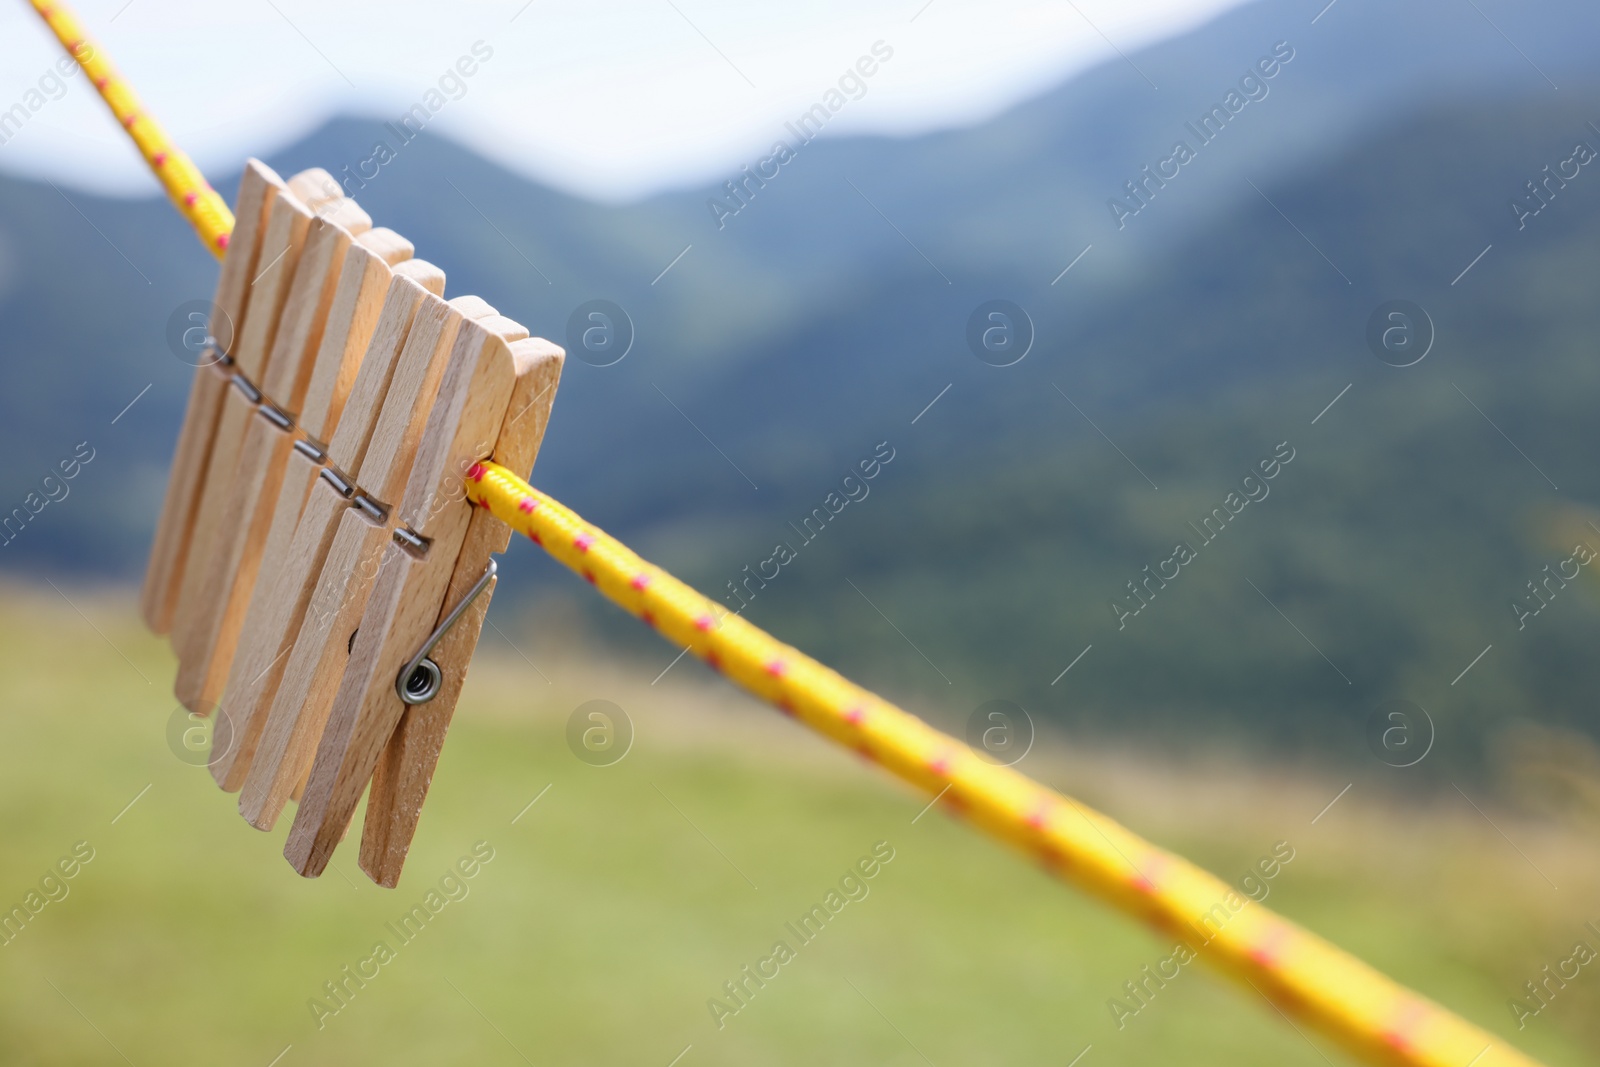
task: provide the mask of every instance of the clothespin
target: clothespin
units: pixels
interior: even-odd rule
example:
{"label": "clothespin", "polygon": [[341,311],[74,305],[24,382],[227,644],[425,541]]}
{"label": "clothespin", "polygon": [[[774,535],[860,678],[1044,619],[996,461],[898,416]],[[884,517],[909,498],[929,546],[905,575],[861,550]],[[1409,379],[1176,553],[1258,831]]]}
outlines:
{"label": "clothespin", "polygon": [[226,392],[211,449],[211,458],[197,507],[194,538],[181,580],[171,634],[180,665],[175,690],[180,702],[192,712],[204,714],[210,711],[217,693],[208,690],[211,632],[222,605],[210,583],[214,573],[225,573],[241,525],[229,510],[248,431],[263,398],[261,388],[295,270],[313,216],[287,188],[279,187],[268,194],[260,253],[233,350],[233,388]]}
{"label": "clothespin", "polygon": [[[301,434],[287,458],[281,486],[261,557],[260,574],[247,610],[213,732],[210,768],[219,785],[231,792],[241,788],[288,654],[296,637],[317,573],[295,569],[322,562],[295,556],[294,537],[319,474],[327,462],[328,443],[343,414],[374,332],[394,270],[413,257],[414,246],[392,230],[378,227],[356,237],[346,252],[317,352],[298,423]],[[407,267],[403,273],[436,294],[442,293],[443,275],[429,264]]]}
{"label": "clothespin", "polygon": [[467,503],[463,479],[481,459],[530,469],[547,424],[564,354],[473,295],[443,300],[444,275],[397,234],[380,228],[319,168],[284,180],[252,160],[241,183],[235,232],[218,282],[219,360],[197,374],[146,582],[142,607],[153,628],[170,630],[179,659],[177,693],[190,710],[205,712],[220,695],[210,770],[223,789],[240,790],[239,810],[255,827],[270,829],[290,797],[301,801],[286,852],[304,875],[320,873],[369,781],[372,792],[361,864],[383,886],[397,882],[494,586],[493,555],[508,547],[510,529]]}
{"label": "clothespin", "polygon": [[[512,530],[485,510],[473,511],[432,635],[400,672],[405,708],[377,763],[369,790],[359,865],[376,883],[391,888],[397,884],[489,604],[496,580],[492,556],[507,550]],[[510,470],[530,473],[547,427],[564,358],[563,350],[539,338],[512,345],[518,373],[506,414],[490,458]],[[420,699],[430,684],[438,688],[430,698]]]}
{"label": "clothespin", "polygon": [[[564,356],[559,348],[539,338],[508,342],[492,321],[461,324],[399,508],[399,520],[364,610],[285,849],[286,858],[304,876],[320,875],[341,837],[408,705],[405,694],[414,681],[406,671],[448,610],[445,600],[476,510],[465,500],[464,479],[476,463],[494,454],[513,395],[549,396]],[[414,816],[389,810],[376,817],[366,868],[381,884],[393,884],[408,843]],[[400,766],[386,775],[385,803],[391,810],[401,795],[419,796],[415,783],[397,789],[406,778],[419,779]],[[481,532],[479,546],[504,547],[498,536]],[[446,724],[459,683],[437,713]],[[543,427],[536,415],[527,428]],[[406,756],[406,738],[402,738],[399,756]]]}
{"label": "clothespin", "polygon": [[[223,487],[225,522],[216,530],[199,580],[206,597],[196,609],[189,642],[181,656],[177,687],[181,700],[193,710],[212,706],[222,694],[257,577],[295,437],[295,418],[303,403],[335,290],[354,234],[371,230],[371,220],[353,201],[341,197],[317,201],[289,284],[259,390],[255,418],[247,421],[232,479]],[[290,181],[291,193],[306,176],[300,175]]]}
{"label": "clothespin", "polygon": [[210,470],[223,401],[231,379],[231,356],[258,262],[270,195],[288,187],[274,171],[254,159],[246,163],[235,208],[236,221],[220,271],[209,328],[213,337],[209,361],[196,369],[141,592],[141,614],[154,633],[170,632],[179,591],[194,539],[199,501]]}
{"label": "clothespin", "polygon": [[[330,468],[322,477],[295,537],[310,559],[320,553],[322,563],[240,796],[240,812],[256,827],[268,830],[307,773],[391,529],[393,516],[458,328],[470,315],[491,318],[495,310],[477,297],[462,297],[448,303],[400,275],[392,283],[372,346],[400,347],[396,358],[369,350],[362,369],[375,358],[370,413],[353,420],[354,394],[329,449]],[[385,359],[393,368],[380,400],[377,394]],[[358,378],[357,392],[364,407],[368,396]],[[360,438],[370,416],[370,438]]]}

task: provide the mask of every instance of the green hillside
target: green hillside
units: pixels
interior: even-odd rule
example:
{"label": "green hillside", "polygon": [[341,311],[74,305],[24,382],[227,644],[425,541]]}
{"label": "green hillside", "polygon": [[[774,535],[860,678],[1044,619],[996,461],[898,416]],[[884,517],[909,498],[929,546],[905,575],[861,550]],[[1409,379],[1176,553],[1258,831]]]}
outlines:
{"label": "green hillside", "polygon": [[[1591,68],[1557,69],[1565,91],[1495,90],[1521,60],[1480,26],[1449,28],[1499,57],[1487,82],[1343,103],[1339,123],[1315,107],[1317,91],[1377,92],[1347,71],[1384,57],[1380,82],[1414,75],[1385,59],[1406,43],[1348,24],[1304,48],[1267,100],[1121,233],[1102,214],[1109,182],[1206,98],[1288,5],[1256,5],[1207,30],[1228,36],[1162,46],[1173,95],[1125,98],[1115,63],[982,125],[918,137],[821,140],[722,233],[708,227],[703,188],[604,206],[546,189],[433,135],[418,138],[360,199],[450,273],[452,293],[476,291],[536,332],[563,342],[572,309],[595,297],[623,304],[638,331],[634,350],[614,367],[570,359],[534,481],[671,571],[719,597],[786,542],[799,556],[749,604],[748,613],[852,674],[949,711],[953,724],[990,698],[1013,699],[1059,727],[1180,749],[1201,737],[1362,772],[1375,770],[1365,725],[1382,700],[1408,699],[1434,717],[1438,744],[1410,777],[1485,783],[1528,724],[1600,740],[1600,601],[1582,568],[1533,619],[1516,609],[1579,544],[1600,549],[1600,478],[1591,398],[1600,382],[1600,181],[1588,164],[1534,217],[1508,209],[1530,180],[1591,138]],[[1,506],[14,512],[81,443],[97,458],[0,551],[5,571],[134,579],[148,548],[189,374],[166,348],[171,309],[210,292],[215,270],[164,203],[111,201],[0,178]],[[646,657],[649,639],[594,604],[574,578],[532,559],[510,563],[497,617],[563,602],[559,626],[583,626]],[[1037,326],[1033,351],[1013,368],[980,363],[965,341],[972,309],[996,297],[1020,303]],[[1423,305],[1438,333],[1426,360],[1404,369],[1378,361],[1365,339],[1373,311],[1394,298]],[[797,526],[880,441],[896,450],[894,463],[813,543]],[[1297,457],[1213,544],[1189,532],[1281,444]],[[342,119],[270,159],[285,172],[347,160],[376,124]],[[1171,581],[1142,586],[1182,542],[1199,556]],[[1466,46],[1425,57],[1453,71],[1488,60]],[[1124,617],[1134,581],[1155,597],[1134,619]],[[1406,8],[1408,34],[1435,15]],[[887,206],[888,224],[845,181]]]}
{"label": "green hillside", "polygon": [[[656,667],[508,631],[551,681],[510,652],[487,648],[474,668],[404,879],[396,891],[377,890],[355,869],[348,841],[322,880],[302,882],[279,857],[283,834],[251,831],[205,773],[169,750],[171,657],[139,628],[126,595],[44,587],[7,585],[0,616],[5,746],[0,747],[0,901],[20,902],[43,882],[54,898],[0,949],[0,1061],[15,1065],[271,1063],[301,1063],[666,1064],[692,1044],[681,1065],[1064,1063],[1092,1044],[1084,1064],[1321,1065],[1325,1060],[1265,1005],[1196,966],[1117,1030],[1106,1001],[1171,947],[936,811],[916,820],[924,801],[715,682],[687,672],[650,686]],[[1267,902],[1557,1067],[1592,1062],[1600,1048],[1600,981],[1586,972],[1518,1033],[1505,1002],[1543,966],[1567,957],[1600,898],[1600,866],[1590,845],[1600,810],[1573,799],[1600,792],[1600,761],[1563,760],[1571,790],[1562,809],[1478,800],[1516,849],[1457,797],[1361,783],[1311,823],[1347,781],[1278,762],[1243,764],[1194,752],[1181,764],[1133,749],[1084,748],[1052,734],[1022,766],[1226,876],[1284,841],[1294,850]],[[867,887],[720,1031],[706,1006],[879,841],[894,852]],[[564,745],[564,719],[579,703],[598,696],[626,708],[638,731],[631,753],[607,769],[581,764]],[[338,1004],[323,988],[371,959],[378,940],[393,954]],[[390,928],[433,889],[449,901],[405,941]],[[1550,755],[1531,752],[1522,768],[1552,782]],[[44,881],[81,841],[72,879]],[[479,860],[471,877],[445,877],[476,846]]]}

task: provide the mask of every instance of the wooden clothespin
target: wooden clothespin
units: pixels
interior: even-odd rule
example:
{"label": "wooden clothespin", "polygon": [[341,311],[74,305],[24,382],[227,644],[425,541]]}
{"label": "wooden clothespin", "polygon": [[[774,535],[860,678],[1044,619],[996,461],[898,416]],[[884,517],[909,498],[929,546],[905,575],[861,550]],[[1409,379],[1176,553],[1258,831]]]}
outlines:
{"label": "wooden clothespin", "polygon": [[313,216],[286,187],[277,187],[268,194],[261,247],[233,350],[233,388],[226,392],[211,449],[211,458],[196,509],[195,532],[181,579],[171,635],[180,666],[175,688],[179,701],[192,712],[208,714],[218,694],[208,690],[211,630],[222,607],[210,584],[214,572],[224,572],[240,526],[229,509],[248,430],[264,397],[261,388],[295,270]]}
{"label": "wooden clothespin", "polygon": [[[483,622],[496,583],[491,557],[508,549],[512,530],[484,509],[473,512],[434,627],[438,642],[420,650],[434,665],[439,691],[429,700],[411,704],[419,690],[411,689],[403,712],[377,763],[369,791],[359,865],[377,883],[391,888],[397,884]],[[564,358],[563,350],[539,338],[512,345],[518,374],[491,459],[512,471],[531,472],[547,426]],[[415,672],[402,667],[408,684]],[[452,619],[451,613],[470,607]]]}
{"label": "wooden clothespin", "polygon": [[187,647],[181,656],[177,687],[182,701],[193,710],[213,706],[223,691],[273,520],[295,436],[295,419],[302,406],[343,263],[356,233],[369,231],[372,221],[351,201],[341,198],[299,207],[324,212],[311,218],[285,298],[262,380],[255,418],[247,421],[232,479],[223,487],[226,522],[215,531],[199,580],[206,597],[196,610]]}
{"label": "wooden clothespin", "polygon": [[[340,421],[374,332],[394,270],[413,258],[414,246],[394,231],[379,227],[358,236],[346,251],[297,424],[302,435],[287,458],[279,495],[262,552],[260,570],[265,580],[258,581],[250,601],[213,732],[210,768],[219,785],[231,792],[241,787],[288,654],[299,628],[317,571],[309,570],[310,578],[294,578],[322,561],[295,556],[294,538],[315,482],[328,461],[328,442]],[[442,293],[443,275],[426,263],[405,268],[404,274],[437,294]]]}
{"label": "wooden clothespin", "polygon": [[270,196],[288,187],[274,171],[252,158],[245,167],[235,208],[236,222],[221,268],[209,326],[213,342],[209,361],[196,369],[141,592],[141,613],[153,632],[164,634],[170,631],[179,591],[194,538],[199,501],[209,474],[224,397],[231,380],[231,356],[260,252]]}
{"label": "wooden clothespin", "polygon": [[[490,323],[468,322],[460,328],[399,509],[400,520],[362,617],[284,853],[299,872],[310,877],[323,872],[409,703],[404,693],[413,680],[406,670],[449,609],[445,602],[475,511],[465,499],[464,479],[475,463],[494,455],[514,392],[529,397],[551,398],[563,357],[560,348],[538,338],[509,342]],[[375,817],[373,844],[364,850],[364,868],[382,884],[395,884],[415,817],[394,809],[402,796],[421,797],[432,766],[422,774],[408,774],[405,767],[391,768],[385,782],[386,811]],[[502,546],[498,536],[484,533],[475,549]],[[451,703],[433,710],[436,719],[448,724]],[[542,427],[542,417],[525,418],[527,433]],[[406,756],[406,742],[420,737],[403,738],[397,755]],[[476,586],[479,575],[461,576]]]}
{"label": "wooden clothespin", "polygon": [[447,355],[452,308],[440,298],[444,277],[437,277],[438,292],[431,292],[397,267],[360,372],[328,452],[328,460],[296,529],[284,591],[295,594],[299,623],[279,683],[260,728],[260,738],[243,785],[239,810],[251,824],[268,829],[304,777],[372,580],[401,480],[409,466]]}
{"label": "wooden clothespin", "polygon": [[491,557],[508,546],[510,529],[467,503],[463,479],[476,462],[490,457],[519,470],[531,467],[549,415],[564,353],[472,295],[443,300],[444,275],[394,232],[378,228],[323,170],[313,168],[285,181],[252,160],[241,183],[237,227],[223,264],[216,302],[233,329],[221,343],[228,355],[197,375],[146,583],[142,607],[153,628],[170,629],[179,658],[178,696],[191,710],[204,711],[221,696],[210,769],[220,786],[240,790],[240,811],[264,830],[311,779],[286,850],[303,874],[320,873],[369,780],[373,789],[361,864],[380,885],[396,884],[494,585]]}

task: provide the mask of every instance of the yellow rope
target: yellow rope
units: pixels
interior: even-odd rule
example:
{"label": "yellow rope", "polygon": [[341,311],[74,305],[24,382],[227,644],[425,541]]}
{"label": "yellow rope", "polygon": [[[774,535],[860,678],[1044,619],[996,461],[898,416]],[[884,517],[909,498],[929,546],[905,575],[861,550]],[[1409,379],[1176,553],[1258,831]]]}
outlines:
{"label": "yellow rope", "polygon": [[225,200],[213,190],[191,160],[171,143],[162,127],[143,110],[136,95],[92,40],[88,38],[67,6],[53,0],[29,0],[69,54],[75,58],[119,122],[129,134],[175,206],[193,226],[208,249],[218,258],[222,257],[235,219]]}
{"label": "yellow rope", "polygon": [[722,674],[819,733],[865,756],[995,836],[1040,860],[1048,869],[1195,950],[1284,1009],[1311,1022],[1371,1062],[1451,1067],[1530,1067],[1531,1061],[1448,1011],[1397,984],[1314,934],[1241,897],[1236,890],[1181,858],[1155,847],[1110,819],[1010,768],[989,763],[958,742],[776,639],[660,569],[506,469],[488,461],[475,466],[468,479],[467,494],[673,643],[687,648]]}
{"label": "yellow rope", "polygon": [[[506,469],[488,461],[474,466],[467,482],[467,495],[593,584],[600,592],[735,682],[821,734],[877,763],[996,837],[1035,857],[1057,876],[1082,887],[1187,947],[1253,988],[1283,1011],[1308,1021],[1372,1063],[1436,1067],[1538,1067],[1537,1063],[1318,937],[1251,900],[1195,865],[1156,847],[1097,812],[1010,769],[985,762],[965,746],[774,638],[650,563]],[[30,1],[77,58],[209,249],[221,256],[234,218],[185,155],[173,148],[59,2]]]}

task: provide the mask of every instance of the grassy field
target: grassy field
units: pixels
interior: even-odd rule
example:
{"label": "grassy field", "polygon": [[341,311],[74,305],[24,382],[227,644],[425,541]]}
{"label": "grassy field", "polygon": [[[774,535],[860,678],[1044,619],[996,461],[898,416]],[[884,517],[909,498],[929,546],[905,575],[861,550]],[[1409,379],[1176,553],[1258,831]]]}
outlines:
{"label": "grassy field", "polygon": [[[612,1064],[678,1064],[1066,1064],[1091,1044],[1081,1064],[1307,1065],[1348,1062],[1331,1044],[1288,1027],[1266,1003],[1194,965],[1118,1030],[1106,1001],[1171,947],[935,809],[913,823],[925,801],[684,663],[652,688],[662,662],[628,663],[532,641],[509,629],[546,678],[491,634],[475,665],[400,888],[379,890],[357,870],[350,840],[321,880],[300,880],[279,855],[288,820],[267,836],[250,829],[203,769],[176,758],[167,740],[173,663],[164,643],[141,631],[126,594],[11,586],[0,589],[0,905],[19,903],[82,841],[93,855],[0,953],[0,1062],[8,1065],[353,1063]],[[1600,860],[1592,811],[1535,817],[1478,798],[1482,815],[1456,795],[1409,795],[1364,777],[1313,825],[1312,820],[1350,780],[1283,766],[1241,766],[1216,753],[1179,763],[1128,750],[1083,749],[1049,737],[1022,767],[1231,879],[1282,840],[1296,856],[1272,884],[1271,905],[1556,1067],[1595,1062],[1600,1045],[1600,966],[1590,965],[1519,1033],[1506,1001],[1545,966],[1565,959],[1600,910]],[[706,1002],[753,964],[878,841],[894,851],[868,887],[719,1030]],[[609,768],[580,763],[564,740],[567,715],[593,697],[626,708],[637,731],[632,751]],[[389,929],[474,848],[494,857],[448,888],[456,896],[408,943]],[[340,1007],[323,990],[382,940],[393,956]],[[1581,760],[1566,761],[1568,798],[1596,792]]]}

